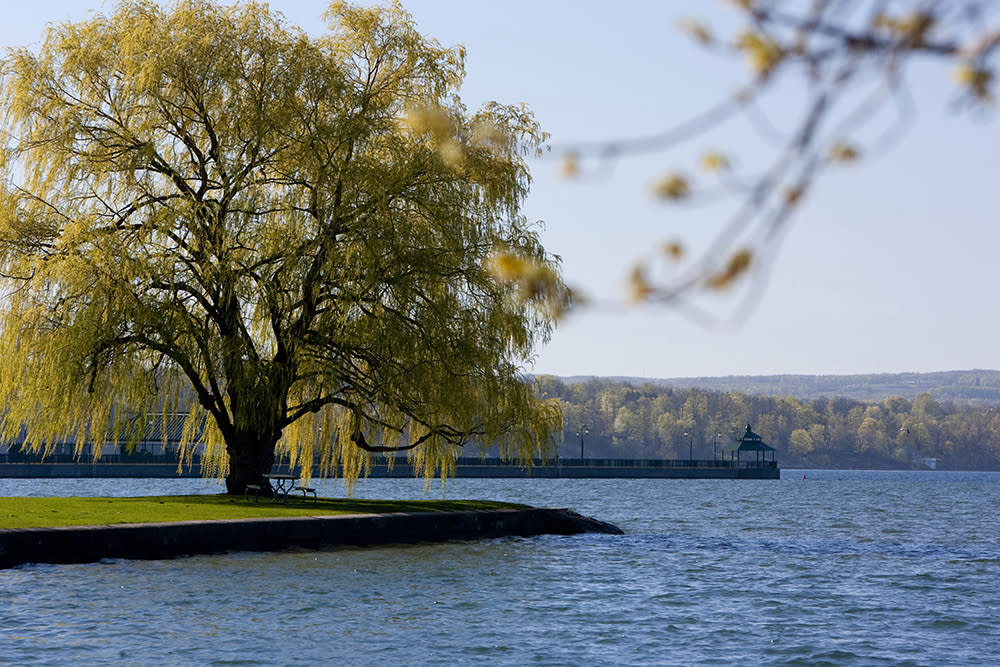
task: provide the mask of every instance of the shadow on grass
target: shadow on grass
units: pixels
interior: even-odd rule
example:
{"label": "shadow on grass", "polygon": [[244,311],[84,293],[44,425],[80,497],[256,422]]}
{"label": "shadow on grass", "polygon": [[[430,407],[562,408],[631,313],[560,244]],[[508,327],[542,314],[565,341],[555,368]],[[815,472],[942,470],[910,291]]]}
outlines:
{"label": "shadow on grass", "polygon": [[446,511],[476,511],[506,509],[524,509],[527,505],[512,503],[482,500],[396,500],[340,499],[320,498],[316,500],[290,495],[287,502],[282,501],[274,502],[271,498],[247,499],[243,496],[219,494],[207,495],[145,497],[141,500],[204,506],[229,505],[257,507],[265,511],[270,507],[278,514],[287,509],[315,509],[319,513],[375,513]]}
{"label": "shadow on grass", "polygon": [[287,502],[272,502],[271,498],[249,499],[241,496],[201,495],[126,497],[14,497],[0,498],[0,530],[42,527],[104,525],[108,524],[293,517],[341,514],[382,514],[404,512],[430,512],[474,511],[523,508],[523,505],[479,500],[370,500],[321,498],[315,501],[291,495]]}

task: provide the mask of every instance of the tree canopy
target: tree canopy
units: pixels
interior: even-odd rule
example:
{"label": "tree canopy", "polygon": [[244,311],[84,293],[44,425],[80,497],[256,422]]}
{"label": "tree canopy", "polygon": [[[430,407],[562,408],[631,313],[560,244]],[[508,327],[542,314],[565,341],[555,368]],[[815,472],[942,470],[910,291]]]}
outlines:
{"label": "tree canopy", "polygon": [[460,102],[464,53],[420,36],[403,7],[361,8],[334,1],[325,15],[329,31],[313,39],[258,3],[224,8],[206,0],[183,0],[167,8],[147,0],[126,0],[108,14],[51,28],[37,50],[14,49],[2,60],[0,180],[0,401],[5,408],[1,436],[25,436],[30,448],[43,451],[61,438],[104,443],[122,438],[130,418],[150,412],[189,412],[187,434],[203,431],[207,454],[234,494],[269,471],[277,451],[310,463],[319,456],[325,473],[356,478],[374,453],[406,451],[424,474],[445,473],[465,443],[498,444],[506,457],[533,456],[544,450],[560,423],[558,408],[536,398],[520,370],[568,300],[555,259],[519,210],[531,182],[526,160],[545,138],[528,109],[493,103],[472,114]]}

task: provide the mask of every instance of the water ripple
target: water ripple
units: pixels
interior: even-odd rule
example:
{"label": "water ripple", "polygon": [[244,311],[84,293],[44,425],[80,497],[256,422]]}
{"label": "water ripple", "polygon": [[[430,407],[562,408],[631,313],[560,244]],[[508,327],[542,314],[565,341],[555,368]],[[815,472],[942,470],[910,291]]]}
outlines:
{"label": "water ripple", "polygon": [[[808,478],[765,482],[640,480],[457,480],[447,488],[449,498],[491,498],[571,508],[624,526],[625,536],[592,535],[268,554],[243,553],[162,561],[29,566],[0,572],[0,662],[39,665],[239,665],[278,664],[425,665],[485,663],[507,665],[990,665],[1000,649],[995,627],[1000,615],[1000,518],[982,508],[1000,506],[1000,485],[980,476],[948,481],[881,476],[826,479],[809,470]],[[369,480],[359,491],[376,497],[422,497],[423,485],[402,480]]]}

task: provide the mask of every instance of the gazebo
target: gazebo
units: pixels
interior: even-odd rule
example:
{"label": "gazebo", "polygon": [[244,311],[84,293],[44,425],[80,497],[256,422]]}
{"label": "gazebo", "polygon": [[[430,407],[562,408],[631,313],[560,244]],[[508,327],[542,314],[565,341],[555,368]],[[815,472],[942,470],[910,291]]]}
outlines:
{"label": "gazebo", "polygon": [[747,461],[747,465],[763,466],[775,464],[775,449],[764,442],[761,436],[752,431],[750,424],[747,424],[745,433],[728,448],[731,454],[736,460],[739,466],[742,462],[742,454],[745,452],[754,452],[755,456],[754,461]]}

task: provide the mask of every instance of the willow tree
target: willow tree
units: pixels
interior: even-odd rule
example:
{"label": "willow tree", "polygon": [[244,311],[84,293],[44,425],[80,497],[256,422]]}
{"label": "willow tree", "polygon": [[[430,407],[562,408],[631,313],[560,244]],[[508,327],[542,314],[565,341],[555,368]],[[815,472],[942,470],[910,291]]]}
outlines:
{"label": "willow tree", "polygon": [[2,62],[2,136],[0,400],[4,406],[3,437],[25,437],[29,448],[42,452],[64,438],[101,443],[124,439],[130,418],[150,412],[188,412],[184,450],[190,456],[192,434],[201,433],[206,455],[233,494],[263,479],[279,454],[304,463],[319,457],[325,473],[356,478],[375,454],[405,451],[422,474],[448,473],[463,445],[498,446],[505,457],[531,456],[548,446],[559,421],[558,410],[534,397],[520,370],[538,343],[546,339],[566,296],[553,259],[519,210],[531,180],[525,161],[545,139],[528,111],[494,103],[470,114],[459,99],[464,53],[421,36],[401,6],[369,9],[334,2],[327,11],[328,33],[312,39],[261,4],[221,7],[203,0],[186,0],[166,9],[150,0],[120,3],[109,15],[50,28],[37,51],[11,50]]}

